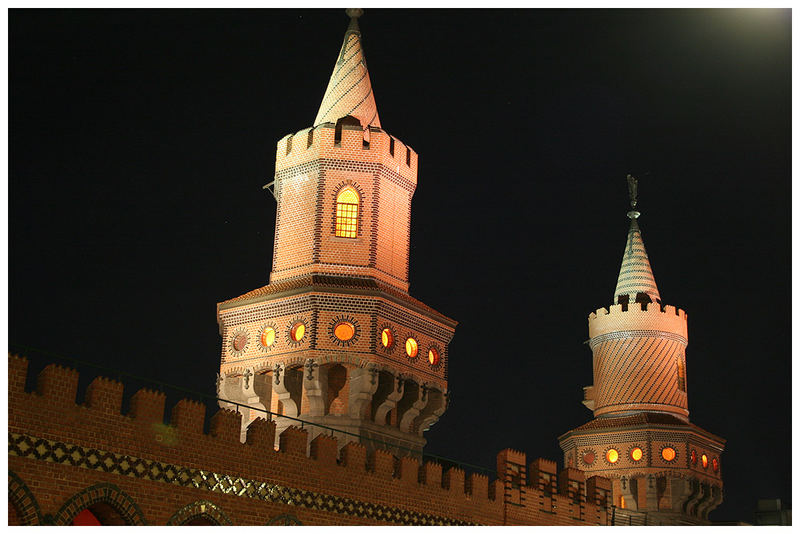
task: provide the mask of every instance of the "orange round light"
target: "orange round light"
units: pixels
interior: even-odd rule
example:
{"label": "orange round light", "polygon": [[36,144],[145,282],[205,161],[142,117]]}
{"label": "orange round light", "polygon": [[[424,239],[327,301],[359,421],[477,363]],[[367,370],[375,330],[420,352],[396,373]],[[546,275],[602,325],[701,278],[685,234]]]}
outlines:
{"label": "orange round light", "polygon": [[409,358],[415,358],[418,353],[418,343],[413,337],[408,337],[405,344],[406,352]]}
{"label": "orange round light", "polygon": [[690,457],[692,465],[696,465],[697,461],[697,453],[694,449],[693,451],[692,449]]}
{"label": "orange round light", "polygon": [[290,332],[291,338],[296,342],[301,341],[304,336],[306,327],[302,322],[298,322],[293,325]]}
{"label": "orange round light", "polygon": [[260,341],[263,346],[268,347],[272,345],[275,341],[276,337],[276,331],[271,327],[266,327],[261,334]]}
{"label": "orange round light", "polygon": [[619,454],[617,450],[612,448],[613,449],[609,449],[606,453],[606,458],[609,463],[616,463],[619,459]]}
{"label": "orange round light", "polygon": [[676,450],[670,447],[665,447],[661,452],[662,458],[666,461],[670,461],[674,460],[676,456]]}
{"label": "orange round light", "polygon": [[439,353],[437,349],[433,347],[429,349],[428,354],[429,363],[433,366],[437,365],[439,363],[440,359]]}
{"label": "orange round light", "polygon": [[393,336],[391,330],[388,328],[384,328],[381,333],[381,343],[384,348],[388,348],[392,346],[394,342]]}
{"label": "orange round light", "polygon": [[715,459],[712,459],[712,468],[714,472],[718,472],[719,470],[719,462],[717,458],[713,458]]}
{"label": "orange round light", "polygon": [[632,449],[630,455],[630,456],[632,460],[637,462],[641,460],[643,456],[643,452],[641,448],[635,447],[637,448]]}
{"label": "orange round light", "polygon": [[708,458],[705,453],[704,455],[701,455],[701,462],[704,469],[708,467]]}
{"label": "orange round light", "polygon": [[354,325],[348,322],[344,321],[335,325],[334,330],[334,334],[339,340],[343,341],[347,341],[353,338],[355,333],[355,329]]}

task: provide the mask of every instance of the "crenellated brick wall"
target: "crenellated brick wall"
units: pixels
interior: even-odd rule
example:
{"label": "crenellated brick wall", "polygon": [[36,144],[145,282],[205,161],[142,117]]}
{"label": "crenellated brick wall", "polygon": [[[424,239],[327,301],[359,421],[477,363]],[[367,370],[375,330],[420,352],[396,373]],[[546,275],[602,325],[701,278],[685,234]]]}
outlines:
{"label": "crenellated brick wall", "polygon": [[[129,413],[121,414],[124,384],[98,376],[87,386],[84,399],[77,399],[78,372],[52,363],[42,370],[32,393],[24,390],[28,367],[27,359],[9,355],[9,524],[68,524],[86,507],[110,523],[164,525],[196,522],[244,525],[296,522],[307,525],[366,524],[452,525],[549,524],[605,524],[608,481],[595,476],[584,483],[583,472],[569,468],[557,476],[555,463],[539,459],[526,469],[526,454],[508,449],[498,454],[498,479],[408,457],[396,457],[382,448],[369,452],[359,443],[349,443],[339,450],[337,438],[322,433],[309,442],[307,430],[290,426],[280,435],[278,448],[274,447],[276,423],[258,418],[249,426],[244,444],[240,440],[240,414],[227,410],[219,410],[209,418],[207,434],[203,430],[207,415],[204,405],[184,398],[175,404],[165,425],[165,394],[143,388],[131,396]],[[540,480],[546,475],[550,481],[546,491]],[[529,485],[527,472],[535,479]]]}

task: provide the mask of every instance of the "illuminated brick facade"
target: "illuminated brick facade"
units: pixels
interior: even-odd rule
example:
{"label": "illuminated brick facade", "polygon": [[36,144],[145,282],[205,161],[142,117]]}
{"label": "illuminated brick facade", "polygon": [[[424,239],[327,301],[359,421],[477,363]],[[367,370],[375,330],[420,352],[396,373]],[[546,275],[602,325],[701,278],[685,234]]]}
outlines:
{"label": "illuminated brick facade", "polygon": [[[611,479],[614,506],[626,511],[647,512],[648,522],[670,524],[702,524],[707,522],[708,513],[722,502],[721,455],[725,441],[689,422],[685,349],[688,345],[687,316],[683,310],[662,304],[638,224],[639,212],[633,210],[628,213],[631,222],[613,305],[589,314],[589,345],[593,354],[593,385],[584,388],[584,404],[593,411],[595,419],[559,437],[566,465]],[[636,205],[635,192],[632,196],[632,208]],[[634,191],[636,180],[629,177]]]}
{"label": "illuminated brick facade", "polygon": [[[448,347],[457,323],[408,295],[411,201],[416,187],[418,156],[411,148],[381,129],[364,57],[356,15],[352,18],[314,126],[284,137],[277,144],[275,178],[269,187],[278,203],[271,284],[217,305],[222,345],[218,396],[247,405],[242,431],[243,440],[248,423],[267,410],[346,431],[339,436],[340,444],[360,438],[370,449],[376,439],[396,445],[398,451],[420,453],[425,442],[423,434],[446,410]],[[292,338],[292,330],[302,325],[304,335],[299,339]],[[279,432],[293,421],[285,418],[278,423]],[[275,341],[269,345],[263,333],[274,332]],[[312,435],[322,431],[311,426]]]}

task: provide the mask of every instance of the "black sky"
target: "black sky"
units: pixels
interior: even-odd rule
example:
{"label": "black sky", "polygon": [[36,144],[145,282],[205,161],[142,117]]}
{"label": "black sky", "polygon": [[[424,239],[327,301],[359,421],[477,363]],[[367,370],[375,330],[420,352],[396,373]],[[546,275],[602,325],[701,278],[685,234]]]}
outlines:
{"label": "black sky", "polygon": [[[383,127],[420,153],[419,185],[412,206],[411,295],[461,322],[450,348],[451,408],[427,434],[430,452],[491,468],[497,451],[509,447],[562,461],[556,437],[591,418],[581,403],[583,387],[592,381],[586,316],[611,302],[627,233],[626,173],[640,177],[640,223],[662,299],[689,312],[688,385],[691,421],[729,440],[722,461],[726,500],[711,518],[752,521],[756,498],[791,499],[790,270],[791,11],[747,10],[374,10],[361,19],[365,51]],[[214,304],[266,284],[271,265],[276,202],[260,186],[272,180],[276,140],[312,124],[348,24],[343,10],[10,10],[9,341],[87,360],[212,394],[220,357]]]}

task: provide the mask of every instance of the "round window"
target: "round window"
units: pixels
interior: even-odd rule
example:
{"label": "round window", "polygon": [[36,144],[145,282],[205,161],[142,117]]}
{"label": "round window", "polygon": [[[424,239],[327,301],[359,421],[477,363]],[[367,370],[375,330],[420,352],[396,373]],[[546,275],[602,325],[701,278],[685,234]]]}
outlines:
{"label": "round window", "polygon": [[617,450],[612,448],[613,449],[609,449],[606,453],[606,460],[610,463],[614,464],[615,463],[619,460],[619,454]]}
{"label": "round window", "polygon": [[383,347],[388,349],[393,345],[394,341],[393,334],[389,328],[384,328],[381,333],[381,343]]}
{"label": "round window", "polygon": [[704,469],[706,469],[708,466],[708,458],[706,454],[702,454],[701,457],[701,462]]}
{"label": "round window", "polygon": [[274,328],[270,327],[265,327],[261,334],[260,341],[263,347],[269,347],[275,342],[276,336],[276,332]]}
{"label": "round window", "polygon": [[671,447],[666,447],[662,449],[661,453],[662,457],[665,461],[669,462],[673,461],[676,457],[676,450]]}
{"label": "round window", "polygon": [[697,463],[697,454],[696,450],[692,450],[690,454],[690,460],[692,465],[696,465]]}
{"label": "round window", "polygon": [[241,333],[235,336],[232,343],[234,350],[238,351],[242,351],[245,347],[247,342],[247,338],[245,334]]}
{"label": "round window", "polygon": [[407,338],[405,345],[406,351],[409,358],[415,358],[418,353],[418,346],[417,341],[412,337]]}
{"label": "round window", "polygon": [[592,465],[595,460],[595,456],[594,452],[591,451],[587,452],[583,455],[583,462],[588,465]]}
{"label": "round window", "polygon": [[641,460],[643,456],[643,452],[641,448],[637,447],[636,447],[631,450],[630,455],[631,459],[636,462],[640,461]]}
{"label": "round window", "polygon": [[431,347],[428,352],[428,357],[430,365],[434,366],[439,364],[440,358],[440,357],[439,353],[437,349],[433,347]]}
{"label": "round window", "polygon": [[296,342],[298,342],[302,340],[305,334],[305,329],[306,329],[305,325],[301,322],[296,322],[292,327],[290,333],[291,339]]}
{"label": "round window", "polygon": [[336,324],[334,328],[334,334],[339,340],[344,341],[348,341],[352,339],[355,334],[355,329],[354,325],[345,321],[343,321]]}
{"label": "round window", "polygon": [[718,472],[719,470],[719,462],[717,458],[713,458],[712,461],[712,468],[714,472]]}

